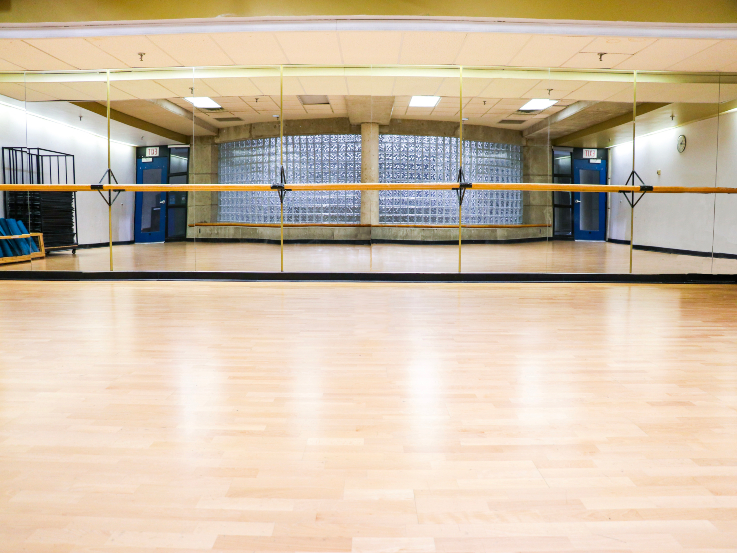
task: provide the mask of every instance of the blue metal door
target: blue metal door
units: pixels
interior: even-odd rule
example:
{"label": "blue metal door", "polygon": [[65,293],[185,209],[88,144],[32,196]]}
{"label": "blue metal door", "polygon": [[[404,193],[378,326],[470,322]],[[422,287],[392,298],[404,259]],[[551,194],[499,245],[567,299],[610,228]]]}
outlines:
{"label": "blue metal door", "polygon": [[[595,192],[576,192],[574,196],[574,240],[604,241],[606,237],[606,212],[607,194]],[[574,184],[606,184],[606,160],[575,159],[573,163],[573,170]]]}
{"label": "blue metal door", "polygon": [[[136,192],[135,223],[134,239],[136,243],[157,242],[164,242],[166,235],[166,192]],[[168,180],[168,157],[156,157],[154,158],[143,158],[137,160],[137,184],[166,184]]]}

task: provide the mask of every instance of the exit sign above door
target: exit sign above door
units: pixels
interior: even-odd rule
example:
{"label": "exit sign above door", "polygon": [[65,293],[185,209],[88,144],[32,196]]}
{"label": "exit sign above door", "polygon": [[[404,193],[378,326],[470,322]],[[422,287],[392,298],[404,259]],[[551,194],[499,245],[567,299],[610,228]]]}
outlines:
{"label": "exit sign above door", "polygon": [[597,149],[583,149],[583,158],[586,159],[593,159],[597,158]]}

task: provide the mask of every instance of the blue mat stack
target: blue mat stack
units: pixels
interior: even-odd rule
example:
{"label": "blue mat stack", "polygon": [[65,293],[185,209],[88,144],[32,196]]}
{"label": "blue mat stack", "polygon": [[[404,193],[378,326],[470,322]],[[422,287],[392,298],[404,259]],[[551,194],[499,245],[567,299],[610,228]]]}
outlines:
{"label": "blue mat stack", "polygon": [[[0,258],[7,257],[27,256],[31,253],[36,253],[40,251],[34,240],[31,237],[6,240],[0,240]],[[16,236],[29,234],[23,222],[15,219],[4,219],[0,218],[0,236]]]}

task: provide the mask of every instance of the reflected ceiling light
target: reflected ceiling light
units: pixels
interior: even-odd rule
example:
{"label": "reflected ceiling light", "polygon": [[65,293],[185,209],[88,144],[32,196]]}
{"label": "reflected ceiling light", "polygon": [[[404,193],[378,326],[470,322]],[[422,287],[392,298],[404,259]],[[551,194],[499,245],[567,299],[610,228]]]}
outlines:
{"label": "reflected ceiling light", "polygon": [[201,109],[219,109],[222,107],[216,102],[208,97],[185,97],[184,99],[190,103],[194,106]]}
{"label": "reflected ceiling light", "polygon": [[540,111],[548,108],[554,105],[559,102],[557,100],[545,99],[532,99],[520,108],[519,107],[519,111]]}
{"label": "reflected ceiling light", "polygon": [[412,96],[409,105],[411,107],[435,107],[440,100],[440,96]]}

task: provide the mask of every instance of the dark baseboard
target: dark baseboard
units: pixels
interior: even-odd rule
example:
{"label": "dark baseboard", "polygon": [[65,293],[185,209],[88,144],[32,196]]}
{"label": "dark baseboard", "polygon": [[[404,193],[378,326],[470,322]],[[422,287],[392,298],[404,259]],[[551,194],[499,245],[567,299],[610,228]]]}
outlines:
{"label": "dark baseboard", "polygon": [[[634,244],[633,249],[638,250],[672,254],[693,256],[711,258],[709,257],[728,259],[737,259],[737,254],[733,254],[714,252],[705,252],[693,250],[688,250],[668,248]],[[629,245],[631,241],[627,240],[614,239],[610,238],[606,241],[613,243],[625,245]]]}
{"label": "dark baseboard", "polygon": [[[102,242],[104,243],[82,244],[75,247],[78,249],[87,249],[98,248],[109,247],[109,242]],[[113,246],[130,245],[135,244],[134,240],[127,241],[113,241]]]}
{"label": "dark baseboard", "polygon": [[178,281],[264,281],[383,282],[389,283],[402,282],[513,283],[605,283],[684,284],[737,284],[737,274],[723,275],[701,274],[649,274],[537,273],[376,273],[260,272],[217,272],[205,271],[161,272],[157,271],[115,272],[37,271],[0,271],[0,280],[49,281]]}

